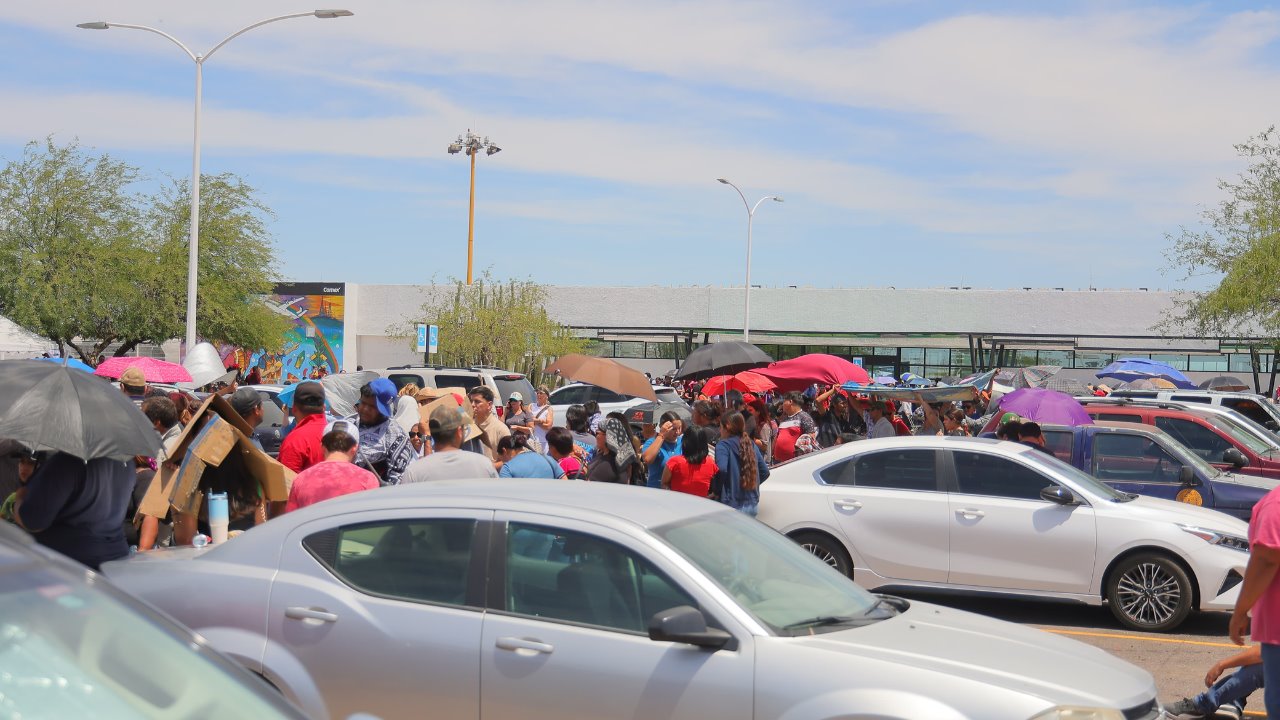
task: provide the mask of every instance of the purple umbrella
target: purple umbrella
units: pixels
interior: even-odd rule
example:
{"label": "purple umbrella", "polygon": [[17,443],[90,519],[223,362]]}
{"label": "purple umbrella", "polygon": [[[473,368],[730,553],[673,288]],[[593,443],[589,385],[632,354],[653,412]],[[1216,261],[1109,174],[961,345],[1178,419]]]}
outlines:
{"label": "purple umbrella", "polygon": [[1000,411],[1015,413],[1021,417],[1038,423],[1074,426],[1094,423],[1092,419],[1076,399],[1062,392],[1040,388],[1022,388],[1003,396],[999,402]]}

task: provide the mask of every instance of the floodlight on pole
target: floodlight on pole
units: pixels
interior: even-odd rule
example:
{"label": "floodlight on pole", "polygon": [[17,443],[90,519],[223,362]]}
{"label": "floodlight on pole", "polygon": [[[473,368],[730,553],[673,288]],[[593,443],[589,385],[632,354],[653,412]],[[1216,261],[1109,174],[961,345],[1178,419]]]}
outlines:
{"label": "floodlight on pole", "polygon": [[457,139],[447,147],[448,154],[455,154],[465,152],[470,158],[470,186],[468,228],[466,285],[472,284],[473,276],[474,224],[475,189],[475,166],[476,156],[483,150],[487,156],[492,156],[502,150],[486,136],[482,138],[468,129],[465,135],[459,135]]}
{"label": "floodlight on pole", "polygon": [[141,30],[162,36],[176,45],[194,62],[196,70],[195,81],[194,130],[190,207],[189,259],[188,274],[185,339],[185,352],[195,346],[198,275],[201,137],[200,132],[202,92],[202,71],[204,62],[218,50],[236,37],[263,25],[293,18],[308,17],[327,19],[353,16],[352,11],[341,9],[320,9],[313,11],[276,16],[246,26],[226,37],[202,55],[194,53],[189,47],[171,35],[159,29],[142,25],[98,21],[76,24],[77,28],[95,30],[117,28]]}
{"label": "floodlight on pole", "polygon": [[755,212],[765,200],[771,200],[779,203],[783,202],[783,197],[770,195],[760,198],[753,207],[748,201],[738,186],[725,178],[717,178],[718,182],[729,186],[737,191],[745,206],[748,214],[747,237],[746,266],[744,293],[744,327],[743,336],[744,342],[749,342],[751,274],[752,236],[752,224]]}

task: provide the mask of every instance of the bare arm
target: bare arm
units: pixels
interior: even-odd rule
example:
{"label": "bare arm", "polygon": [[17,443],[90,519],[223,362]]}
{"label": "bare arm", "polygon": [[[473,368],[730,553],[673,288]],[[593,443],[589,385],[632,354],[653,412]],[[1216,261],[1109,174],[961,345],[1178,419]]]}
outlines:
{"label": "bare arm", "polygon": [[1258,664],[1262,662],[1261,649],[1261,644],[1256,644],[1237,654],[1219,661],[1211,667],[1205,679],[1205,686],[1211,686],[1218,679],[1225,670],[1232,668]]}
{"label": "bare arm", "polygon": [[671,472],[669,467],[664,467],[662,476],[661,481],[661,487],[664,489],[670,489]]}
{"label": "bare arm", "polygon": [[1244,635],[1249,629],[1250,623],[1249,612],[1274,579],[1280,566],[1280,549],[1255,542],[1252,546],[1243,584],[1229,624],[1229,632],[1232,642],[1238,645],[1244,645]]}

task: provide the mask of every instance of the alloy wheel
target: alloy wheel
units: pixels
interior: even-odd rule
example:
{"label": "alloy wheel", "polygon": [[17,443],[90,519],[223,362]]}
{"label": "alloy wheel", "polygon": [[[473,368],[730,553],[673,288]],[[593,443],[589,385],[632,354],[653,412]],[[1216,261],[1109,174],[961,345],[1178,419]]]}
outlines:
{"label": "alloy wheel", "polygon": [[1136,622],[1145,625],[1160,625],[1169,621],[1177,612],[1182,599],[1182,592],[1177,578],[1162,565],[1155,562],[1141,562],[1130,568],[1120,577],[1116,587],[1116,596],[1113,601],[1118,603],[1122,611]]}

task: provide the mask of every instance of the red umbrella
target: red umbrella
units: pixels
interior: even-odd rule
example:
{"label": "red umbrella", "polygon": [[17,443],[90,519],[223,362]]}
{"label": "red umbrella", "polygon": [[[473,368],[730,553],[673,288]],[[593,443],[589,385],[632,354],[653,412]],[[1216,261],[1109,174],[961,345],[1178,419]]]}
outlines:
{"label": "red umbrella", "polygon": [[780,391],[802,390],[812,384],[839,385],[849,382],[865,385],[871,384],[871,378],[864,368],[837,356],[816,353],[773,363],[766,368],[760,368],[752,371],[773,381]]}
{"label": "red umbrella", "polygon": [[146,382],[174,383],[179,382],[192,382],[191,374],[182,365],[148,357],[117,356],[108,358],[95,369],[94,374],[100,376],[117,379],[130,367],[135,367],[142,371]]}
{"label": "red umbrella", "polygon": [[775,389],[776,385],[773,381],[766,378],[753,371],[744,371],[734,375],[724,375],[711,378],[706,382],[701,390],[702,394],[709,396],[723,395],[728,390],[737,390],[742,392],[761,393]]}

